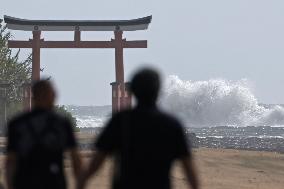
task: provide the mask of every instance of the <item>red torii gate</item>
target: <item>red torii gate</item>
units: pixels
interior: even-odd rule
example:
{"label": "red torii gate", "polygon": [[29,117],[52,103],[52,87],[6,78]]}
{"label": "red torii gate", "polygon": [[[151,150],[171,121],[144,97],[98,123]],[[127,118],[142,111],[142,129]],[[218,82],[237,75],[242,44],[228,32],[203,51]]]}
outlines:
{"label": "red torii gate", "polygon": [[[40,49],[43,48],[115,48],[115,82],[111,83],[112,87],[112,108],[113,112],[119,111],[123,108],[131,106],[131,96],[128,90],[127,84],[125,84],[124,77],[123,54],[123,48],[147,48],[147,40],[126,41],[123,37],[123,31],[127,31],[146,30],[151,22],[153,16],[130,20],[101,20],[97,21],[93,20],[29,20],[16,18],[4,15],[4,20],[8,28],[12,30],[32,31],[34,37],[28,41],[10,40],[8,42],[8,48],[32,48],[32,81],[40,80]],[[74,31],[74,41],[46,41],[41,38],[41,31]],[[109,41],[81,41],[81,31],[114,31],[114,38]],[[30,86],[25,85],[24,89],[24,105],[26,109],[31,109],[31,99]]]}

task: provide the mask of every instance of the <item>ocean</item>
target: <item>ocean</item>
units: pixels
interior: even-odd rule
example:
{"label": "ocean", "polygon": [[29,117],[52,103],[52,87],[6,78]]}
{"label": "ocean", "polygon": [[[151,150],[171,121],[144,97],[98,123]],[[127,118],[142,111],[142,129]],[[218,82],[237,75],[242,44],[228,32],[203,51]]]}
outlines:
{"label": "ocean", "polygon": [[[284,106],[281,104],[264,104],[260,103],[251,90],[248,83],[245,79],[238,81],[230,81],[222,79],[214,79],[206,81],[186,81],[182,80],[177,76],[172,75],[168,77],[163,86],[158,104],[162,110],[179,118],[185,127],[185,130],[189,133],[193,133],[196,137],[195,141],[200,147],[206,147],[248,149],[284,152]],[[111,115],[111,106],[81,106],[67,105],[67,109],[76,117],[78,126],[82,131],[91,132],[97,132],[104,125]]]}

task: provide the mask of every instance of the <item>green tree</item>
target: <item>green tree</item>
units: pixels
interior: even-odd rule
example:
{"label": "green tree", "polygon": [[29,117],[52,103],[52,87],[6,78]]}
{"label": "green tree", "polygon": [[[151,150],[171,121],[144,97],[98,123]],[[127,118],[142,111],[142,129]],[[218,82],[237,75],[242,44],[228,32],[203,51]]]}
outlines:
{"label": "green tree", "polygon": [[31,53],[25,60],[21,61],[19,59],[20,50],[18,50],[14,53],[11,49],[8,48],[8,40],[12,38],[11,32],[7,31],[7,27],[0,24],[0,83],[7,83],[10,85],[7,89],[7,112],[8,116],[9,116],[22,109],[22,84],[26,83],[31,81],[31,66],[32,58],[31,60]]}

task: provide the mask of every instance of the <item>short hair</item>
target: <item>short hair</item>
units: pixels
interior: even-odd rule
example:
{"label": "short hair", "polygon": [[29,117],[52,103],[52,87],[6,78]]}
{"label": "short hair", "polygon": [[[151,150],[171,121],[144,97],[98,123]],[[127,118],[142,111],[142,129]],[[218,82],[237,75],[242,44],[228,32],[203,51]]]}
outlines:
{"label": "short hair", "polygon": [[48,80],[46,79],[42,79],[44,80],[35,81],[32,85],[32,90],[33,98],[37,100],[37,99],[41,99],[47,92],[53,88],[51,82]]}
{"label": "short hair", "polygon": [[157,99],[160,87],[160,77],[157,71],[153,69],[149,68],[144,68],[135,73],[131,81],[130,88],[133,93],[139,102],[144,103],[154,103]]}

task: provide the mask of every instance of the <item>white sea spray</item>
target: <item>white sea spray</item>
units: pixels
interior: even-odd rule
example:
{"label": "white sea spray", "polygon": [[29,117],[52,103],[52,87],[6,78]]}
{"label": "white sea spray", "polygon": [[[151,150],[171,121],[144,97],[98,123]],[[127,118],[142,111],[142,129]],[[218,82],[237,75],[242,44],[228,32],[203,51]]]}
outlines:
{"label": "white sea spray", "polygon": [[159,103],[165,110],[180,117],[185,122],[187,126],[209,126],[226,125],[224,126],[233,125],[241,126],[256,125],[284,125],[284,108],[278,105],[268,108],[261,106],[247,84],[246,80],[242,80],[234,82],[222,79],[213,79],[206,81],[183,81],[177,76],[172,75],[168,77],[164,85]]}

